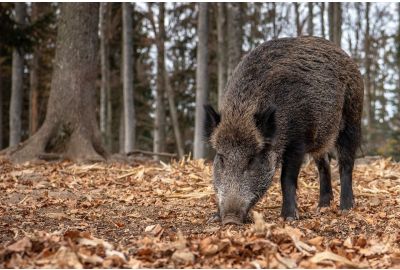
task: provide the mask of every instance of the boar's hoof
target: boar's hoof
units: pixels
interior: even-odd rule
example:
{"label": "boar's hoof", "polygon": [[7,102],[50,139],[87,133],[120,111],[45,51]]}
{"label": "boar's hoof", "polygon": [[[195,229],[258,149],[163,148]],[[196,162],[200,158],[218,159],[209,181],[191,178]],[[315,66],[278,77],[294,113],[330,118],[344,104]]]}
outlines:
{"label": "boar's hoof", "polygon": [[350,210],[351,209],[342,209],[344,210],[340,210],[340,214],[342,215],[346,215],[349,214]]}
{"label": "boar's hoof", "polygon": [[291,221],[299,220],[299,213],[297,207],[294,212],[294,215],[283,215],[283,217],[284,221],[293,222]]}
{"label": "boar's hoof", "polygon": [[221,222],[221,218],[218,212],[214,213],[207,221],[207,223],[212,223]]}
{"label": "boar's hoof", "polygon": [[238,217],[230,216],[228,216],[223,218],[222,223],[224,225],[232,224],[237,225],[243,225],[243,224],[242,220]]}

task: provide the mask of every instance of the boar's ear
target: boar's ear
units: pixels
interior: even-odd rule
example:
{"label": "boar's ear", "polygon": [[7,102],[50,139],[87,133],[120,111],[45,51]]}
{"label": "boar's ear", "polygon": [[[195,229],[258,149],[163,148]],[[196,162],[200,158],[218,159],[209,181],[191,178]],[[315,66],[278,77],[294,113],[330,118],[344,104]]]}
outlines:
{"label": "boar's ear", "polygon": [[259,129],[263,136],[267,144],[271,144],[274,138],[276,130],[276,122],[275,117],[276,107],[272,105],[265,110],[261,112],[255,114],[254,117],[257,128]]}
{"label": "boar's ear", "polygon": [[204,134],[206,139],[209,140],[212,133],[219,123],[221,118],[219,114],[215,111],[211,105],[204,105],[205,114],[205,126],[204,124],[205,129]]}

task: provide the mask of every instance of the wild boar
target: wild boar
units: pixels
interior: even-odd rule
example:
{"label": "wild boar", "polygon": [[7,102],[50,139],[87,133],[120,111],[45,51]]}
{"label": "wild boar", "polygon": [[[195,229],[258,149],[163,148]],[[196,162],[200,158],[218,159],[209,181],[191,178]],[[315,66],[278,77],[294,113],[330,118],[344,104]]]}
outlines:
{"label": "wild boar", "polygon": [[284,219],[293,220],[298,218],[296,199],[297,179],[304,155],[308,153],[314,158],[319,172],[320,188],[319,207],[329,206],[333,197],[329,161],[327,154],[332,148],[336,148],[340,174],[340,208],[347,211],[353,207],[352,174],[356,152],[361,140],[361,122],[363,99],[363,84],[361,75],[355,62],[341,49],[325,39],[314,37],[300,37],[271,40],[260,45],[245,56],[235,69],[227,84],[219,113],[206,104],[205,136],[216,152],[213,164],[213,182],[216,193],[218,208],[217,216],[224,224],[228,223],[241,224],[247,220],[249,211],[260,199],[270,186],[276,169],[281,168],[280,180],[283,199],[281,214]]}

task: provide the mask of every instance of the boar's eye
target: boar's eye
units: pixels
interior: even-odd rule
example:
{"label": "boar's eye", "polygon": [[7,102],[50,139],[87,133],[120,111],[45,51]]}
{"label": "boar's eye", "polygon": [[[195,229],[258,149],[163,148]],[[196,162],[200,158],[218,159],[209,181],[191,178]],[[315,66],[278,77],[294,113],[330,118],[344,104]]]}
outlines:
{"label": "boar's eye", "polygon": [[251,156],[248,161],[248,167],[250,170],[253,166],[255,162],[255,157],[253,156]]}
{"label": "boar's eye", "polygon": [[222,166],[224,166],[224,161],[225,157],[221,154],[218,154],[217,152],[217,156],[219,161]]}

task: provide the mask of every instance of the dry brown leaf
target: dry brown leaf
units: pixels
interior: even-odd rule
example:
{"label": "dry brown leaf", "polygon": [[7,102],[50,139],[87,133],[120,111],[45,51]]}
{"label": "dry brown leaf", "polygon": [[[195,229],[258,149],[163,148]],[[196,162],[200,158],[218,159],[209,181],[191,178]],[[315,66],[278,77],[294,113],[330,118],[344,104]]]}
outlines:
{"label": "dry brown leaf", "polygon": [[359,264],[351,262],[351,261],[346,258],[333,253],[329,251],[323,251],[325,252],[321,252],[314,255],[310,260],[313,263],[319,264],[324,262],[325,261],[332,261],[340,263],[347,267],[356,268],[362,267]]}

